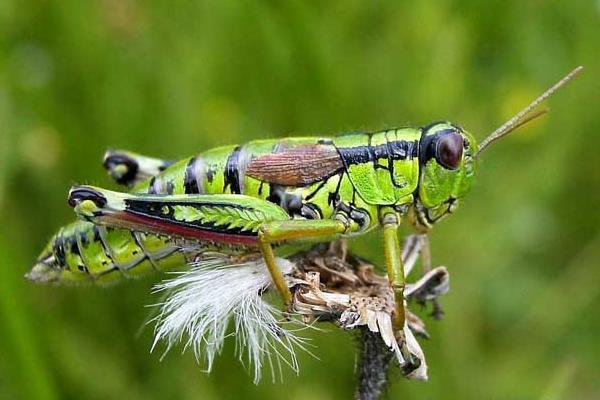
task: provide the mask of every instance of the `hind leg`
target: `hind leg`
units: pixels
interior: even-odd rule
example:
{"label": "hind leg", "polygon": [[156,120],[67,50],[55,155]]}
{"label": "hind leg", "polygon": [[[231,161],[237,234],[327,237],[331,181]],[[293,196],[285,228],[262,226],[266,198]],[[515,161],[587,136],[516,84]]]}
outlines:
{"label": "hind leg", "polygon": [[283,242],[307,239],[334,240],[336,236],[348,232],[347,224],[338,220],[291,220],[288,214],[280,207],[267,201],[247,196],[226,194],[214,195],[156,195],[119,193],[89,186],[81,186],[71,189],[69,196],[69,203],[80,217],[95,224],[117,227],[138,231],[176,236],[213,243],[221,243],[228,246],[239,246],[260,249],[272,279],[284,303],[289,306],[293,298],[284,277],[275,260],[272,245]]}
{"label": "hind leg", "polygon": [[327,219],[325,220],[297,220],[275,221],[264,223],[259,230],[259,245],[268,269],[279,292],[286,306],[290,306],[292,299],[292,295],[277,265],[272,247],[273,243],[283,242],[292,240],[315,239],[321,238],[326,239],[332,239],[341,234],[345,233],[347,229],[346,225],[342,221]]}

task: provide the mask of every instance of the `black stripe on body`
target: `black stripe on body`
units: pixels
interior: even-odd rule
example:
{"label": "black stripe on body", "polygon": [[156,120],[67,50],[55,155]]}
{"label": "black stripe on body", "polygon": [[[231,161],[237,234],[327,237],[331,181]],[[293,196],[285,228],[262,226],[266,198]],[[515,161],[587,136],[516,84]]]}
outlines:
{"label": "black stripe on body", "polygon": [[84,247],[87,247],[89,243],[89,239],[88,239],[86,231],[83,230],[79,232],[79,237],[78,237],[80,245]]}
{"label": "black stripe on body", "polygon": [[[396,160],[404,160],[410,158],[410,159],[418,157],[419,151],[419,141],[410,142],[402,141],[390,141],[388,137],[389,132],[386,132],[385,135],[386,140],[388,149],[387,155],[388,163],[388,170],[390,175],[390,179],[395,188],[403,188],[404,184],[400,184],[396,181],[396,177],[394,171],[395,167],[394,162]],[[408,145],[402,146],[395,146],[393,145],[399,142],[408,143]],[[412,154],[414,151],[414,155]]]}
{"label": "black stripe on body", "polygon": [[151,178],[148,189],[148,194],[173,194],[174,190],[174,185],[172,180],[167,180],[167,177],[160,175]]}
{"label": "black stripe on body", "polygon": [[373,146],[339,147],[337,149],[346,166],[370,162],[374,162],[381,159],[398,160],[412,159],[418,157],[418,141],[395,140],[386,142],[388,143]]}
{"label": "black stripe on body", "polygon": [[61,230],[57,235],[54,241],[53,246],[53,253],[55,257],[57,264],[63,269],[66,265],[65,242],[63,234]]}
{"label": "black stripe on body", "polygon": [[80,255],[80,250],[78,245],[77,238],[75,235],[71,235],[66,239],[68,242],[68,251],[75,255],[81,256]]}
{"label": "black stripe on body", "polygon": [[100,241],[100,231],[98,226],[96,225],[95,224],[92,228],[93,238],[94,241]]}
{"label": "black stripe on body", "polygon": [[68,245],[68,250],[72,254],[78,257],[81,262],[77,264],[77,267],[80,272],[89,273],[89,271],[85,265],[83,265],[83,258],[81,254],[80,248],[80,244],[78,238],[78,234],[75,232],[64,239]]}
{"label": "black stripe on body", "polygon": [[184,179],[184,189],[186,194],[201,194],[205,193],[204,184],[204,179],[207,173],[206,169],[206,165],[204,161],[201,157],[194,157],[187,163]]}
{"label": "black stripe on body", "polygon": [[[337,148],[347,171],[348,166],[365,163],[372,162],[375,169],[384,169],[388,171],[390,175],[390,180],[395,187],[401,188],[404,186],[395,181],[394,170],[394,161],[401,160],[411,160],[419,157],[419,140],[412,141],[400,140],[388,140],[386,131],[386,144],[370,145],[372,137],[372,135],[369,136],[369,145],[352,147],[343,147]],[[387,166],[382,165],[377,161],[384,159],[388,161]]]}
{"label": "black stripe on body", "polygon": [[196,173],[196,167],[197,157],[192,157],[188,163],[186,167],[184,179],[184,190],[186,194],[199,194],[200,192],[198,185]]}
{"label": "black stripe on body", "polygon": [[228,157],[224,171],[224,184],[223,193],[226,193],[226,189],[229,188],[232,194],[242,194],[244,190],[244,181],[246,168],[250,160],[243,146],[237,146]]}

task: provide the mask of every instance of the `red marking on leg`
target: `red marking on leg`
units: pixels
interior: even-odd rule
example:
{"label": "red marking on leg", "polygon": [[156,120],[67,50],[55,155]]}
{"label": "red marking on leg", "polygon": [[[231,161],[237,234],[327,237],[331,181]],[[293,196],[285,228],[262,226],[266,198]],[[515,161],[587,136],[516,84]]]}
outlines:
{"label": "red marking on leg", "polygon": [[114,214],[101,217],[101,220],[108,225],[122,227],[127,229],[160,233],[168,235],[174,235],[189,238],[193,238],[202,241],[208,241],[226,244],[239,245],[253,247],[258,246],[258,236],[243,235],[215,232],[196,227],[181,225],[151,217],[143,216],[128,212],[118,212]]}

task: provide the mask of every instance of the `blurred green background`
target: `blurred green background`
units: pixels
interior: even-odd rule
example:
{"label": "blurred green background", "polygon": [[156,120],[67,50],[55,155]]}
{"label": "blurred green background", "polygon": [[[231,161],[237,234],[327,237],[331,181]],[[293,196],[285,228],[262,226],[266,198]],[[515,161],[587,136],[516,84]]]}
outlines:
{"label": "blurred green background", "polygon": [[[481,138],[574,66],[584,64],[584,74],[549,101],[552,113],[496,146],[485,155],[476,186],[457,214],[436,228],[432,235],[434,263],[450,267],[453,289],[442,301],[447,313],[443,322],[427,320],[432,339],[422,342],[431,368],[429,383],[405,381],[394,371],[388,398],[431,399],[600,399],[600,167],[600,116],[599,112],[600,9],[598,1],[457,1],[401,2],[369,1],[209,2],[108,0],[98,1],[64,0],[60,2],[1,0],[0,9],[0,398],[63,399],[220,399],[247,398],[326,399],[349,398],[354,390],[355,336],[335,329],[310,334],[319,360],[301,355],[301,376],[285,371],[285,384],[261,383],[257,387],[234,357],[230,342],[211,376],[203,374],[191,354],[170,353],[161,363],[158,354],[150,354],[151,326],[136,336],[150,311],[145,306],[158,300],[148,292],[158,276],[106,288],[58,288],[31,284],[22,278],[51,234],[74,216],[64,200],[69,186],[80,182],[112,187],[99,164],[107,147],[124,148],[164,158],[179,158],[222,144],[293,134],[326,134],[361,129],[373,130],[398,125],[423,125],[438,118],[458,122]],[[358,245],[359,251],[377,259],[375,237]]]}

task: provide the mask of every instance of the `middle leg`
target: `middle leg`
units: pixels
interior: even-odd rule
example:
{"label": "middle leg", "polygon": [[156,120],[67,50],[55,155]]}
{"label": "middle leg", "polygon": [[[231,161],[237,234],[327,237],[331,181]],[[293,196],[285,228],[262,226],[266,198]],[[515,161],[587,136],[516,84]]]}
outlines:
{"label": "middle leg", "polygon": [[334,238],[338,235],[344,233],[347,229],[346,224],[337,220],[325,219],[327,220],[299,220],[277,221],[268,222],[262,225],[259,230],[259,244],[267,267],[285,305],[289,307],[292,300],[292,295],[281,272],[277,266],[272,246],[272,244],[285,241],[315,238],[324,238],[329,237]]}
{"label": "middle leg", "polygon": [[383,207],[380,211],[380,217],[383,228],[384,242],[384,250],[388,279],[393,290],[396,309],[394,324],[397,331],[402,331],[405,323],[404,290],[406,283],[404,267],[402,260],[401,249],[398,231],[401,222],[400,217],[396,211],[389,207]]}

